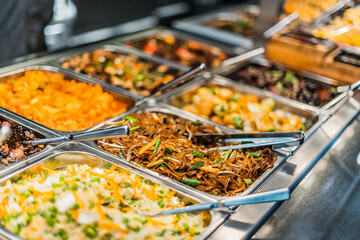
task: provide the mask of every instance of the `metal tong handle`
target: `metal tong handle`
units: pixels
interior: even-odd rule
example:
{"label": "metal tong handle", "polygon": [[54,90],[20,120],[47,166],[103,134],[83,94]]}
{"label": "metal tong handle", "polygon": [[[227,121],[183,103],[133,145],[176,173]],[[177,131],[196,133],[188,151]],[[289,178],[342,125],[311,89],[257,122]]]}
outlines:
{"label": "metal tong handle", "polygon": [[263,33],[263,37],[266,39],[270,38],[272,36],[276,33],[278,32],[288,25],[293,21],[297,19],[298,17],[298,13],[295,12],[287,16],[278,22],[278,23],[274,25]]}
{"label": "metal tong handle", "polygon": [[193,76],[202,71],[206,69],[206,65],[203,63],[202,63],[197,67],[193,68],[177,77],[176,78],[161,86],[152,90],[150,94],[152,96],[158,93],[158,92],[162,92],[178,85],[184,82],[189,79]]}
{"label": "metal tong handle", "polygon": [[128,136],[130,132],[130,129],[128,125],[124,125],[122,126],[114,127],[110,128],[92,131],[87,132],[78,134],[64,136],[52,138],[48,138],[28,141],[23,142],[26,144],[30,144],[34,146],[37,145],[44,145],[46,144],[55,143],[73,141],[82,141],[93,140],[111,138],[116,138]]}
{"label": "metal tong handle", "polygon": [[181,208],[171,210],[162,212],[147,214],[146,215],[151,217],[168,215],[173,214],[178,214],[202,210],[207,210],[224,207],[233,207],[243,205],[263,203],[270,202],[287,200],[290,196],[290,192],[288,188],[283,188],[285,189],[281,189],[248,195],[234,200],[227,200],[216,202],[201,204],[197,204]]}
{"label": "metal tong handle", "polygon": [[250,133],[222,134],[196,134],[195,137],[197,140],[205,145],[211,144],[215,142],[227,143],[236,142],[259,141],[263,141],[265,142],[252,143],[230,146],[218,147],[207,149],[210,150],[215,150],[226,151],[230,149],[239,149],[255,147],[267,146],[271,145],[276,148],[283,147],[297,146],[303,144],[305,136],[304,132],[300,131],[296,131],[294,132],[272,132]]}

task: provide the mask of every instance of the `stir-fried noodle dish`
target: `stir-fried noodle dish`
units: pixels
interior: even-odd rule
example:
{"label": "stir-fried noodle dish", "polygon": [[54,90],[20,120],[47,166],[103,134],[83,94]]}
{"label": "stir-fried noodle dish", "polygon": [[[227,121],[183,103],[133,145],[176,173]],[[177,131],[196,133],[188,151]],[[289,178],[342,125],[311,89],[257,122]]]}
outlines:
{"label": "stir-fried noodle dish", "polygon": [[171,115],[162,113],[148,112],[145,111],[138,114],[133,113],[125,117],[123,121],[110,124],[116,125],[129,124],[131,128],[131,134],[127,137],[110,139],[97,141],[97,144],[107,151],[120,156],[134,164],[142,166],[207,193],[220,196],[233,196],[242,192],[245,190],[268,169],[272,168],[277,157],[275,152],[268,148],[244,149],[223,151],[215,150],[208,150],[211,146],[198,145],[194,136],[195,134],[214,133],[220,132],[213,126],[203,124],[199,121],[191,121]]}

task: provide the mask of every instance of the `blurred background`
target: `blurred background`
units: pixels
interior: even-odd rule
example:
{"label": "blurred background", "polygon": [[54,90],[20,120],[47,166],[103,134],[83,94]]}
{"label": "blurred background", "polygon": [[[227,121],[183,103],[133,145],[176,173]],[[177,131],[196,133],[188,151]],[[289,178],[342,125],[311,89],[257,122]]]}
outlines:
{"label": "blurred background", "polygon": [[[133,1],[117,0],[44,0],[35,1],[33,0],[16,0],[12,1],[0,0],[1,7],[0,12],[0,22],[6,24],[0,30],[0,49],[3,53],[0,59],[0,65],[5,65],[35,57],[32,55],[40,56],[48,53],[99,41],[147,29],[158,25],[169,26],[172,20],[190,16],[215,9],[234,3],[241,3],[241,0],[140,0]],[[36,26],[36,29],[31,29],[31,26]],[[28,43],[32,37],[32,42]],[[38,37],[33,38],[34,35]]]}

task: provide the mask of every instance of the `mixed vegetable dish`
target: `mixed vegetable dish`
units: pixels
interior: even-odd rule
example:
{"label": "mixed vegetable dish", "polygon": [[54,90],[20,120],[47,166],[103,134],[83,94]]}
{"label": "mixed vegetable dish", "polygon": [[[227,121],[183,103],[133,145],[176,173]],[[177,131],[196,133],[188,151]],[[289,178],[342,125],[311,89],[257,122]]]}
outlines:
{"label": "mixed vegetable dish", "polygon": [[187,93],[177,98],[173,99],[173,105],[180,107],[184,110],[193,113],[202,117],[221,124],[247,132],[288,132],[300,130],[304,130],[305,126],[301,117],[297,115],[286,112],[280,109],[276,109],[276,104],[274,100],[270,98],[260,99],[257,96],[248,94],[242,94],[225,87],[210,87],[201,87],[193,91]]}
{"label": "mixed vegetable dish", "polygon": [[67,60],[62,63],[63,67],[73,70],[77,72],[83,73],[100,80],[125,89],[137,94],[145,95],[149,95],[151,90],[174,79],[175,76],[180,74],[179,71],[172,69],[165,65],[161,65],[151,62],[139,59],[139,57],[132,55],[127,55],[119,52],[115,52],[99,49],[92,52],[86,52],[79,56],[74,57]]}
{"label": "mixed vegetable dish", "polygon": [[200,214],[188,213],[153,218],[147,217],[143,214],[168,210],[185,206],[190,203],[181,198],[175,191],[142,178],[135,174],[119,168],[114,165],[108,169],[102,168],[93,168],[87,165],[70,165],[61,170],[53,170],[43,166],[23,173],[15,179],[10,180],[0,188],[0,221],[5,228],[25,239],[116,239],[192,239],[201,234],[210,218],[209,213],[204,212]]}
{"label": "mixed vegetable dish", "polygon": [[170,33],[162,33],[153,36],[138,40],[133,41],[126,43],[129,46],[139,49],[143,50],[146,54],[154,55],[160,57],[179,63],[183,65],[192,67],[196,67],[202,63],[205,63],[208,68],[217,67],[224,60],[229,57],[221,50],[217,47],[191,40],[187,40],[180,38],[176,37]]}

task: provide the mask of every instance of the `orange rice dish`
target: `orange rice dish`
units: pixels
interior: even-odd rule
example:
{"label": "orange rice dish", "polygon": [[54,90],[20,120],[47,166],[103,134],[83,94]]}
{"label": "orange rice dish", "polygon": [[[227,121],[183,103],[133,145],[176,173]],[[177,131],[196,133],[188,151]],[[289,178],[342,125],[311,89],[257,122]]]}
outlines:
{"label": "orange rice dish", "polygon": [[0,85],[0,106],[16,113],[29,119],[44,125],[50,128],[62,131],[77,131],[86,129],[119,114],[125,112],[130,103],[117,101],[112,95],[106,92],[98,85],[93,85],[72,80],[65,80],[63,75],[45,71],[35,70],[25,71],[22,75],[17,74],[6,78],[5,82]]}

